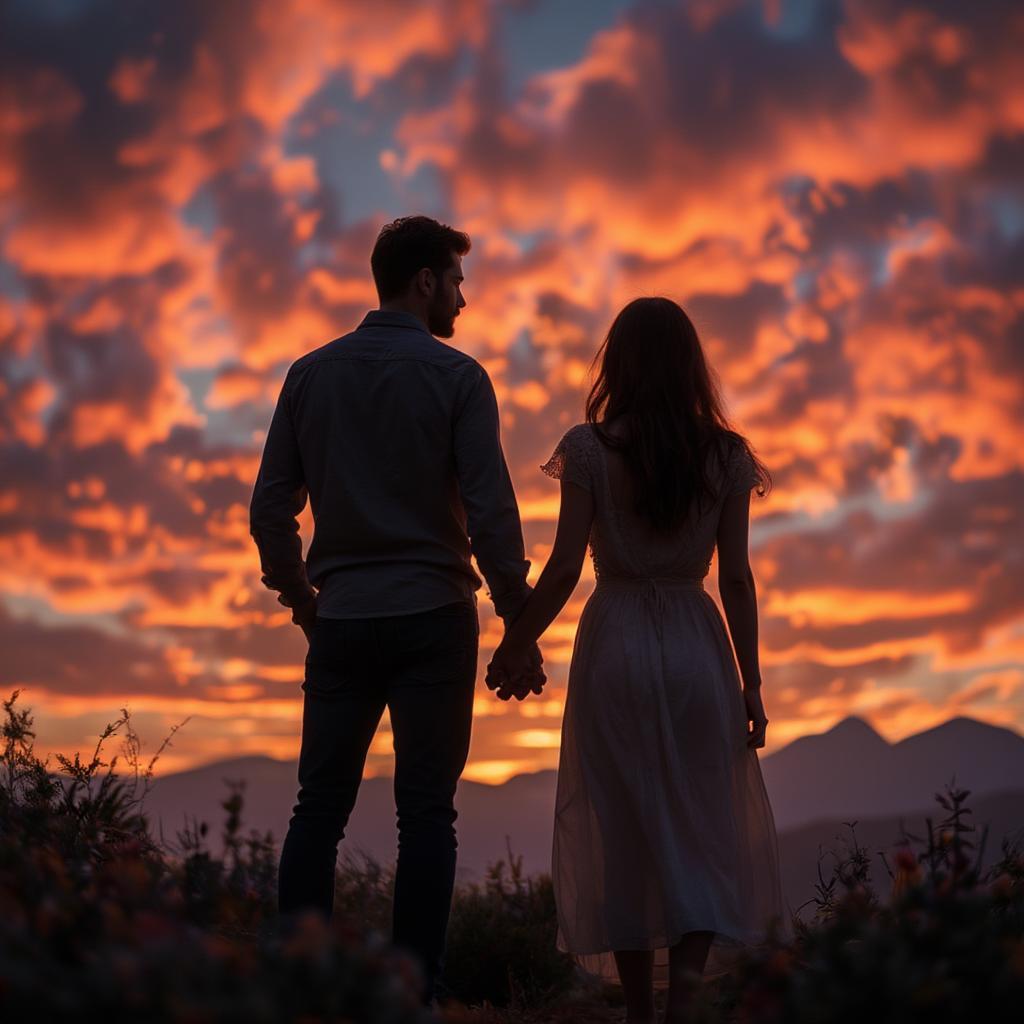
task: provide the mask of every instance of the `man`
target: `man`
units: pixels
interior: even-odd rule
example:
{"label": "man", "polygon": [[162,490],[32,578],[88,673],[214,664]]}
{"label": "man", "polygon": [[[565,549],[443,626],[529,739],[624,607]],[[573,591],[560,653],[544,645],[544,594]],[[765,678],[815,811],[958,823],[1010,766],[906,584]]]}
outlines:
{"label": "man", "polygon": [[[469,236],[424,216],[397,219],[380,231],[370,261],[380,303],[354,331],[304,355],[289,368],[270,426],[251,504],[251,532],[259,549],[264,581],[308,637],[298,797],[283,846],[279,871],[279,908],[285,921],[311,907],[331,917],[337,848],[355,802],[367,752],[385,706],[389,708],[395,753],[394,789],[399,833],[393,920],[393,942],[417,953],[425,968],[424,1000],[430,1003],[441,968],[456,865],[454,795],[469,749],[479,637],[476,594],[482,582],[469,561],[472,553],[486,579],[497,614],[510,624],[530,594],[520,517],[500,442],[496,399],[489,376],[477,361],[436,339],[452,337],[455,319],[464,307],[462,257],[471,249]],[[544,679],[537,650],[532,678],[495,684],[502,699],[540,692]],[[296,518],[309,496],[316,528],[304,565]]]}

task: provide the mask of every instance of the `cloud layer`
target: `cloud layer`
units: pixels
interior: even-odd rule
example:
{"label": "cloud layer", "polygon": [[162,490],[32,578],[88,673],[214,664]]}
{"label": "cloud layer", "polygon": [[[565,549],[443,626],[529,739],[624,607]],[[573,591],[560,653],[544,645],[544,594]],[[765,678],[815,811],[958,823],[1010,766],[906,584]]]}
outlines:
{"label": "cloud layer", "polygon": [[[23,687],[44,746],[85,745],[122,704],[139,712],[153,745],[189,714],[164,764],[178,766],[247,751],[293,756],[297,749],[302,638],[261,584],[246,513],[263,437],[285,368],[295,357],[349,329],[373,303],[367,255],[382,222],[419,208],[473,234],[457,342],[487,365],[500,392],[505,440],[537,570],[551,545],[558,491],[536,468],[581,411],[589,364],[615,311],[636,294],[669,294],[687,308],[721,377],[735,421],[769,463],[776,484],[767,502],[754,501],[753,547],[771,747],[856,712],[892,739],[961,713],[1024,729],[1024,459],[1019,411],[1024,407],[1024,18],[1013,3],[622,3],[566,56],[526,59],[513,41],[567,29],[558,5],[449,2],[179,4],[123,9],[98,0],[55,8],[8,5],[0,17],[0,636],[4,690]],[[546,700],[510,707],[480,694],[469,776],[488,779],[555,764],[566,667],[589,576],[547,639],[552,683]],[[388,771],[389,739],[381,732],[369,769]],[[499,629],[487,614],[483,638],[493,645]]]}

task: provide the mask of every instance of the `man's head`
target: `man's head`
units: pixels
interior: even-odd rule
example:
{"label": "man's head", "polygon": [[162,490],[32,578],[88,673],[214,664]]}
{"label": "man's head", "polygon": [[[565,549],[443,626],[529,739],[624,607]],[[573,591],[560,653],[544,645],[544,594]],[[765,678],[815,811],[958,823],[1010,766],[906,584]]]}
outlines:
{"label": "man's head", "polygon": [[454,334],[454,319],[466,304],[461,292],[462,272],[461,259],[471,248],[469,236],[428,217],[419,215],[400,218],[384,226],[377,239],[371,257],[371,267],[382,309],[405,310],[419,316],[434,336],[446,338]]}

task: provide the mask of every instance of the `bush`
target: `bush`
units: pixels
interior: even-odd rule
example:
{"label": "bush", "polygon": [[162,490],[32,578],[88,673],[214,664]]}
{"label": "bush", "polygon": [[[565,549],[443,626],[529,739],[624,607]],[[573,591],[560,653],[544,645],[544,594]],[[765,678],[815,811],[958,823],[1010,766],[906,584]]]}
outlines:
{"label": "bush", "polygon": [[[445,967],[439,988],[445,997],[467,1005],[522,1008],[543,1006],[568,993],[577,975],[573,960],[555,949],[555,906],[551,879],[547,874],[530,878],[523,875],[521,857],[514,857],[510,850],[508,862],[502,860],[491,866],[481,884],[458,884],[455,889],[448,929]],[[335,918],[361,923],[367,932],[382,937],[390,932],[394,865],[382,866],[370,856],[345,853],[339,858],[335,890]]]}
{"label": "bush", "polygon": [[343,847],[339,855],[335,877],[334,918],[360,924],[366,932],[380,936],[390,935],[392,922],[393,894],[395,871],[394,863],[383,865],[365,853],[355,853]]}
{"label": "bush", "polygon": [[819,878],[813,923],[796,922],[796,940],[745,958],[723,987],[725,1012],[718,1018],[761,1024],[814,1022],[913,1021],[946,1022],[1019,1020],[1024,993],[1024,863],[1018,844],[1002,842],[1002,858],[984,874],[979,869],[986,831],[971,863],[973,827],[965,823],[967,791],[950,786],[935,798],[948,813],[936,829],[928,818],[926,836],[903,835],[892,870],[883,850],[880,855],[892,881],[889,903],[883,904],[871,885],[868,852],[856,842],[855,822],[846,823],[851,833],[847,856],[838,862],[830,879]]}
{"label": "bush", "polygon": [[[418,967],[410,960],[343,924],[330,928],[311,915],[288,937],[279,936],[272,916],[275,854],[270,836],[240,839],[242,792],[237,787],[223,803],[227,814],[225,859],[215,860],[204,847],[205,825],[179,835],[184,856],[173,861],[151,840],[141,805],[137,760],[133,785],[113,774],[117,757],[108,765],[101,760],[102,743],[130,721],[127,714],[105,730],[89,763],[58,757],[63,775],[53,776],[33,752],[30,712],[15,709],[18,690],[5,702],[4,745],[0,771],[0,1019],[61,1021],[101,1015],[105,1020],[268,1022],[310,1020],[414,1024],[432,1019],[417,999]],[[138,751],[137,739],[128,729],[129,761]],[[152,761],[142,781],[151,778]]]}
{"label": "bush", "polygon": [[[413,1024],[433,1019],[417,1004],[418,965],[388,946],[394,867],[343,852],[336,878],[334,925],[328,927],[312,914],[288,937],[279,934],[276,910],[276,852],[271,834],[242,836],[243,787],[233,783],[225,800],[224,856],[214,858],[206,848],[207,824],[193,822],[178,834],[176,849],[165,848],[152,840],[142,805],[159,751],[142,774],[128,712],[106,729],[89,761],[59,757],[55,775],[33,753],[32,715],[15,707],[18,690],[4,703],[3,750],[0,760],[0,1019],[61,1021],[98,1015],[108,1020],[266,1022],[311,1020]],[[878,851],[891,883],[884,903],[871,881],[871,856],[857,841],[855,821],[846,823],[851,837],[827,879],[819,866],[812,921],[794,918],[794,940],[777,939],[740,957],[735,971],[700,990],[691,1017],[701,1024],[850,1024],[1018,1020],[1024,1000],[1024,858],[1018,844],[1003,840],[1000,860],[983,873],[980,869],[987,833],[975,844],[966,791],[950,786],[936,797],[945,815],[918,835],[904,832],[893,859]],[[480,883],[455,887],[443,983],[456,1001],[486,1008],[472,1013],[452,1004],[448,1019],[480,1022],[609,1020],[613,1011],[585,986],[571,959],[555,950],[555,904],[550,876],[523,877],[522,861],[510,852]],[[124,727],[130,774],[122,779],[101,757],[103,743]]]}
{"label": "bush", "polygon": [[552,879],[545,874],[531,878],[522,876],[522,857],[514,857],[510,849],[508,862],[499,861],[489,869],[484,883],[460,887],[456,890],[449,927],[444,982],[451,994],[465,1003],[522,1008],[546,1004],[569,992],[577,973],[573,959],[555,949],[556,915]]}

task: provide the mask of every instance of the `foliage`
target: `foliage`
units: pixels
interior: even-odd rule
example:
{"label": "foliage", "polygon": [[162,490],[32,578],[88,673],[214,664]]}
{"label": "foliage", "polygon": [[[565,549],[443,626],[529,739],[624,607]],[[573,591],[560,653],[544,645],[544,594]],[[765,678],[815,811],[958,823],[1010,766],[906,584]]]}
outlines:
{"label": "foliage", "polygon": [[353,852],[343,847],[339,855],[336,871],[334,902],[334,917],[351,922],[358,922],[367,932],[380,936],[390,935],[395,871],[395,864],[382,865],[368,854]]}
{"label": "foliage", "polygon": [[542,1005],[564,995],[571,989],[577,973],[573,959],[555,949],[556,923],[553,884],[549,875],[524,877],[521,856],[515,857],[509,847],[507,863],[501,859],[490,867],[483,883],[464,886],[456,890],[449,927],[444,981],[452,995],[466,1003],[521,1007]]}
{"label": "foliage", "polygon": [[[467,1005],[520,1008],[542,1006],[566,995],[578,979],[573,960],[555,949],[555,913],[553,887],[549,875],[528,877],[523,874],[522,859],[509,852],[508,862],[501,860],[490,866],[482,883],[459,884],[455,888],[448,930],[445,968],[440,987],[444,999]],[[339,859],[335,891],[334,917],[360,923],[371,933],[383,937],[390,928],[395,865],[382,866],[370,856],[343,853]]]}
{"label": "foliage", "polygon": [[[61,773],[53,776],[33,752],[32,715],[15,707],[18,690],[4,704],[4,748],[0,768],[0,1019],[63,1021],[97,1016],[105,1020],[273,1022],[311,1020],[413,1024],[432,1019],[417,1000],[418,967],[382,942],[343,924],[332,928],[309,916],[288,934],[278,934],[273,915],[275,858],[270,836],[241,838],[242,791],[236,785],[223,804],[227,816],[224,859],[214,859],[205,848],[206,823],[180,833],[181,857],[170,857],[150,838],[141,804],[153,765],[140,778],[136,759],[133,783],[121,778],[101,759],[102,743],[130,722],[127,714],[105,730],[90,761],[58,757]],[[128,760],[138,755],[137,737],[129,731]]]}
{"label": "foliage", "polygon": [[[170,845],[153,841],[143,806],[158,755],[140,772],[138,743],[127,712],[105,729],[90,759],[58,757],[59,771],[53,772],[33,754],[32,715],[16,706],[17,690],[4,704],[0,761],[0,1018],[59,1020],[100,1015],[109,1020],[416,1022],[432,1019],[415,1001],[418,967],[387,945],[395,867],[343,851],[337,872],[334,926],[307,917],[294,932],[283,934],[276,916],[276,852],[271,834],[242,833],[243,783],[230,783],[224,802],[224,854],[214,858],[206,847],[208,824],[192,820]],[[965,791],[952,783],[935,796],[944,814],[917,834],[903,830],[893,852],[876,851],[888,877],[887,894],[872,879],[873,857],[857,840],[856,821],[843,823],[849,834],[829,874],[819,862],[810,921],[795,916],[789,942],[774,933],[763,947],[743,954],[731,974],[704,985],[691,1007],[694,1024],[842,1024],[846,1022],[1016,1020],[1024,1000],[1024,858],[1018,841],[1003,839],[999,861],[982,871],[987,829],[977,839]],[[510,852],[479,884],[457,885],[450,918],[444,982],[451,997],[445,1020],[481,1024],[621,1020],[616,1002],[578,973],[571,959],[555,949],[556,916],[550,876],[525,877],[521,860]],[[125,728],[126,776],[102,759],[103,743]]]}
{"label": "foliage", "polygon": [[890,879],[889,899],[883,902],[871,883],[869,852],[856,841],[855,821],[844,823],[850,832],[846,856],[839,858],[828,880],[819,873],[813,922],[795,920],[796,940],[745,958],[727,983],[721,1019],[764,1024],[812,1022],[913,1021],[943,1022],[1018,1020],[1024,992],[1024,859],[1017,841],[1002,840],[1002,857],[985,872],[980,869],[988,829],[977,844],[970,836],[976,829],[965,820],[971,812],[965,802],[970,793],[951,784],[935,798],[947,814],[936,827],[928,817],[924,836],[902,831],[892,868],[885,851],[878,851]]}

